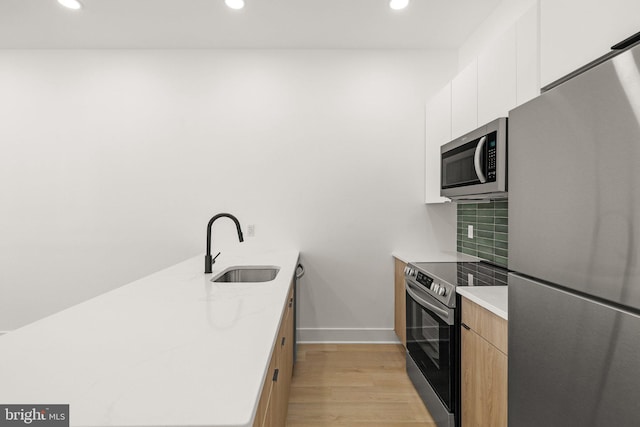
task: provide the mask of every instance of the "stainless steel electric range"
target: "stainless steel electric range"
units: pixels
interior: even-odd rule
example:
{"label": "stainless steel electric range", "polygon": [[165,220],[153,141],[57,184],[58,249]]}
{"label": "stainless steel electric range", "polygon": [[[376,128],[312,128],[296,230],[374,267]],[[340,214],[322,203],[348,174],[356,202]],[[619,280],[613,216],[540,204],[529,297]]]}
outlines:
{"label": "stainless steel electric range", "polygon": [[506,286],[508,270],[483,262],[442,262],[440,263],[409,263],[405,269],[406,306],[407,372],[438,427],[458,427],[460,423],[460,309],[460,299],[456,292],[457,286]]}

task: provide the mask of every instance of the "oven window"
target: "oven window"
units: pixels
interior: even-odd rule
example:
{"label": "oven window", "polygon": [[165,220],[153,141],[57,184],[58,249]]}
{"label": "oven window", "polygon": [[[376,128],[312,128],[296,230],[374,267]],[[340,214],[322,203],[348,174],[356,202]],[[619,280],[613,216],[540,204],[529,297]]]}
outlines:
{"label": "oven window", "polygon": [[440,398],[450,411],[455,410],[452,406],[455,385],[454,376],[455,362],[452,358],[456,355],[455,336],[455,329],[453,325],[449,325],[438,317],[435,313],[425,309],[415,301],[408,294],[406,298],[407,304],[407,348],[409,353]]}
{"label": "oven window", "polygon": [[421,327],[413,329],[413,337],[412,337],[438,369],[440,368],[440,343],[443,337],[440,336],[441,330],[439,323],[430,315],[426,311],[416,310],[416,315],[422,317],[414,323],[421,325]]}

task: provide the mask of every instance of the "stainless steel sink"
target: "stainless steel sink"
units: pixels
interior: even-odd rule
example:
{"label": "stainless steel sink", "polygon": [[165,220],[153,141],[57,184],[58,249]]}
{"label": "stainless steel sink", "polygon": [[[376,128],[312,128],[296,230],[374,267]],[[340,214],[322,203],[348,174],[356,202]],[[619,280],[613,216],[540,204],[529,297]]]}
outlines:
{"label": "stainless steel sink", "polygon": [[230,267],[218,274],[211,280],[212,282],[233,283],[247,283],[268,282],[275,279],[279,271],[279,267],[271,266],[242,266],[238,267]]}

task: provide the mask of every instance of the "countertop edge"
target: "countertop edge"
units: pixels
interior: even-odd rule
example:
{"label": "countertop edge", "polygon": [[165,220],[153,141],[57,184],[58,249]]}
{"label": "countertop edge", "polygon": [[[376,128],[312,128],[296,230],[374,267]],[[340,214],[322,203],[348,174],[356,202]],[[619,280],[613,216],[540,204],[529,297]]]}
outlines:
{"label": "countertop edge", "polygon": [[[260,401],[263,388],[264,388],[264,384],[267,379],[269,374],[268,369],[275,350],[278,339],[280,329],[282,325],[283,315],[287,306],[287,298],[289,294],[289,290],[295,285],[294,281],[296,276],[296,267],[295,267],[289,281],[290,285],[285,295],[280,313],[279,319],[277,323],[276,332],[273,338],[269,354],[269,356],[265,362],[264,372],[260,383],[259,392],[254,404],[254,407],[248,423],[242,427],[250,427],[254,425],[256,415]],[[298,254],[295,265],[298,265],[300,258],[299,251]]]}
{"label": "countertop edge", "polygon": [[392,257],[405,263],[428,262],[476,262],[481,260],[479,258],[461,253],[452,251],[436,251],[430,252],[393,250],[391,253]]}
{"label": "countertop edge", "polygon": [[[456,292],[460,295],[475,303],[503,319],[508,321],[507,297],[508,293],[508,288],[505,286],[497,286],[495,287],[469,288],[463,287],[456,288]],[[487,293],[488,288],[491,293],[490,298],[482,293]],[[504,289],[504,295],[496,295],[496,291],[500,292]]]}

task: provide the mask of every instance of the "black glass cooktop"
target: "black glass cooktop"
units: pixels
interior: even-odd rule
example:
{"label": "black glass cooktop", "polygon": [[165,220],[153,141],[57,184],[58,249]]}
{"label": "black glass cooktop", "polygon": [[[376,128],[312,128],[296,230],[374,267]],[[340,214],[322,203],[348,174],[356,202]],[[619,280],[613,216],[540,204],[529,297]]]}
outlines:
{"label": "black glass cooktop", "polygon": [[450,284],[454,286],[506,286],[508,270],[485,262],[430,262],[426,263],[411,263],[424,273],[433,278]]}

